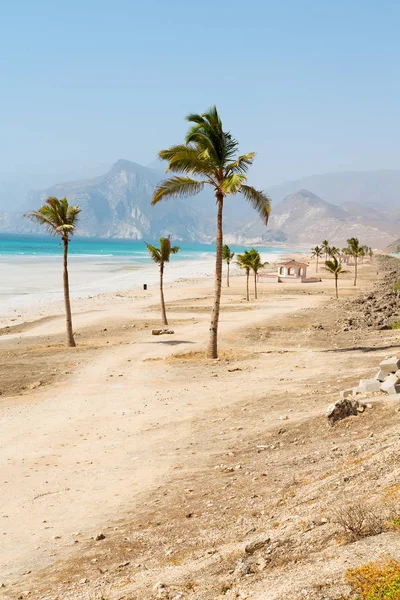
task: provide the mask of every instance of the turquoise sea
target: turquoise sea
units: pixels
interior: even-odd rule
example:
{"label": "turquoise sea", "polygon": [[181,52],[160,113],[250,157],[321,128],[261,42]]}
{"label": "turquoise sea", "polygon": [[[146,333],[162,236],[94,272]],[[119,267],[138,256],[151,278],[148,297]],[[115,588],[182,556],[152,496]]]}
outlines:
{"label": "turquoise sea", "polygon": [[[135,262],[150,263],[150,258],[143,241],[120,239],[88,238],[74,237],[71,242],[69,250],[71,256],[88,260],[93,259],[97,260],[101,257],[105,259],[130,259]],[[59,239],[49,236],[0,234],[0,258],[23,257],[55,257],[63,255]],[[197,260],[208,257],[215,252],[215,246],[211,244],[205,244],[177,242],[181,249],[177,258],[181,260]],[[288,252],[288,249],[266,247],[258,249],[264,253],[273,253]],[[232,245],[231,249],[235,252],[244,252],[245,247]],[[158,245],[157,241],[148,240],[148,242]]]}

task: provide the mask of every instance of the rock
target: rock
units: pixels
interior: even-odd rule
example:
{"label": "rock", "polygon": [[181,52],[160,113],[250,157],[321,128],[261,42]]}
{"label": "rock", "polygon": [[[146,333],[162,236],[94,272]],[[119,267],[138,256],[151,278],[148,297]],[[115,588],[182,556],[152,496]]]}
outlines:
{"label": "rock", "polygon": [[400,369],[400,358],[399,360],[396,356],[388,358],[382,361],[379,366],[381,370],[387,373],[396,373],[396,371]]}
{"label": "rock", "polygon": [[250,555],[264,547],[271,542],[270,538],[268,537],[269,538],[264,538],[256,540],[250,543],[245,546],[245,553]]}
{"label": "rock", "polygon": [[341,420],[350,416],[354,416],[358,415],[358,410],[361,405],[356,399],[351,400],[347,398],[348,399],[343,399],[335,403],[328,406],[326,413],[328,420],[332,425],[337,422]]}
{"label": "rock", "polygon": [[99,533],[95,538],[96,541],[100,541],[105,539],[106,537],[103,533]]}
{"label": "rock", "polygon": [[251,574],[253,571],[251,566],[246,559],[247,558],[242,558],[237,561],[237,562],[235,566],[234,573],[234,575],[239,576],[245,576]]}
{"label": "rock", "polygon": [[169,329],[153,329],[152,331],[152,335],[157,335],[170,334],[174,334],[174,331]]}
{"label": "rock", "polygon": [[395,373],[393,373],[387,377],[385,381],[381,384],[380,389],[384,392],[390,394],[395,394],[400,393],[400,380]]}
{"label": "rock", "polygon": [[153,589],[157,594],[157,598],[168,598],[168,591],[167,587],[164,583],[160,582],[156,583]]}
{"label": "rock", "polygon": [[379,370],[376,376],[375,375],[375,379],[381,382],[383,382],[386,378],[388,374],[384,371],[383,370]]}
{"label": "rock", "polygon": [[359,387],[361,391],[366,392],[375,392],[379,391],[381,386],[381,382],[376,379],[362,379],[361,381],[360,379]]}
{"label": "rock", "polygon": [[354,390],[358,388],[348,388],[346,389],[341,391],[340,393],[340,397],[343,399],[350,397],[352,397],[356,394],[354,394]]}

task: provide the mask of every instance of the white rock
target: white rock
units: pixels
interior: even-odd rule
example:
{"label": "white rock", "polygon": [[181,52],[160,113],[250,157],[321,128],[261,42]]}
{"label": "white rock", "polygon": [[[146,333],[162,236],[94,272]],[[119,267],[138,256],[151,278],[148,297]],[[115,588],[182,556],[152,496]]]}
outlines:
{"label": "white rock", "polygon": [[383,382],[385,380],[387,376],[387,372],[383,371],[384,370],[379,370],[376,376],[375,375],[375,379],[381,382]]}
{"label": "white rock", "polygon": [[396,373],[400,368],[400,359],[397,358],[397,356],[394,356],[389,358],[382,361],[379,366],[382,371],[389,373]]}
{"label": "white rock", "polygon": [[361,379],[359,385],[359,389],[365,392],[375,392],[380,390],[381,386],[381,382],[375,379]]}
{"label": "white rock", "polygon": [[388,394],[395,394],[400,393],[400,380],[397,376],[397,375],[393,373],[393,374],[389,375],[386,380],[382,383],[380,387],[381,391],[382,391]]}

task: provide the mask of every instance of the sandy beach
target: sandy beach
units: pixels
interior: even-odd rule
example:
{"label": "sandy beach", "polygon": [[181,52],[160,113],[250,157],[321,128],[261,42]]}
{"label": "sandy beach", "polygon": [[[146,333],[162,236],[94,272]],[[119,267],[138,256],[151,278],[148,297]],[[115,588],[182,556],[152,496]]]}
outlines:
{"label": "sandy beach", "polygon": [[[213,281],[208,277],[190,278],[195,266],[189,265],[184,273],[179,265],[171,265],[165,291],[172,335],[152,336],[150,331],[160,323],[156,269],[139,275],[154,283],[149,290],[124,288],[73,301],[77,349],[65,349],[63,303],[42,303],[31,312],[22,306],[15,316],[4,315],[0,332],[1,510],[0,582],[4,599],[24,594],[33,599],[103,598],[250,598],[278,600],[290,591],[299,599],[303,587],[327,578],[327,564],[338,572],[341,547],[321,543],[313,528],[306,530],[312,516],[327,514],[327,471],[333,468],[329,449],[338,444],[342,450],[333,470],[341,471],[350,447],[362,453],[381,441],[368,437],[374,421],[388,423],[390,409],[379,406],[354,422],[332,430],[322,421],[325,408],[345,388],[372,371],[380,358],[399,349],[398,337],[394,331],[376,331],[365,342],[364,332],[342,332],[336,324],[342,313],[342,303],[333,300],[333,280],[324,273],[321,284],[259,284],[259,300],[246,302],[244,295],[245,277],[234,275],[229,289],[224,284],[220,328],[220,360],[205,360]],[[299,527],[311,533],[302,537],[315,546],[300,570],[296,567],[304,548],[286,552],[294,560],[290,573],[283,578],[279,561],[272,570],[232,582],[241,547],[251,536],[267,533],[273,539],[291,539]],[[376,269],[361,264],[359,287],[353,288],[351,272],[339,284],[342,299],[355,297],[376,280]],[[173,591],[162,597],[153,588],[160,580]],[[196,265],[197,275],[209,275],[213,265]],[[359,546],[357,561],[368,555],[370,548]],[[127,282],[127,273],[121,272],[113,283]],[[87,293],[82,272],[79,295]],[[314,569],[324,555],[324,569]],[[327,545],[328,555],[315,553]],[[358,493],[364,484],[357,480]]]}

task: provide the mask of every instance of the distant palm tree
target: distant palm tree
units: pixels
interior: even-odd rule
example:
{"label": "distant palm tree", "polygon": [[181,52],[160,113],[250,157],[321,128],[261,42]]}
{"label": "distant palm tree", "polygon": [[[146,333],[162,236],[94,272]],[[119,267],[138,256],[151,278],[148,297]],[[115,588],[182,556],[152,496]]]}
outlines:
{"label": "distant palm tree", "polygon": [[229,278],[230,270],[230,264],[234,257],[235,253],[231,251],[229,246],[225,244],[222,249],[222,256],[223,260],[227,265],[227,287],[230,287],[230,282]]}
{"label": "distant palm tree", "polygon": [[59,199],[55,197],[49,197],[44,205],[36,211],[27,212],[24,216],[31,218],[47,229],[51,235],[60,236],[63,244],[63,276],[64,298],[66,317],[67,345],[74,348],[76,345],[73,334],[69,286],[68,263],[68,249],[69,243],[78,222],[78,216],[81,211],[80,206],[69,206],[67,198]]}
{"label": "distant palm tree", "polygon": [[316,260],[316,273],[318,273],[318,271],[319,259],[322,258],[323,253],[323,249],[317,245],[313,248],[312,249],[312,255],[313,259],[315,256]]}
{"label": "distant palm tree", "polygon": [[321,246],[322,246],[322,250],[325,254],[325,260],[327,260],[329,253],[329,244],[328,240],[323,240]]}
{"label": "distant palm tree", "polygon": [[238,254],[236,262],[239,267],[245,270],[246,274],[246,300],[249,301],[249,278],[250,272],[252,268],[253,258],[248,249],[242,254]]}
{"label": "distant palm tree", "polygon": [[[206,184],[212,186],[216,197],[217,213],[215,281],[215,291],[211,317],[209,342],[207,354],[211,358],[218,358],[217,344],[222,280],[222,258],[223,234],[222,221],[224,200],[229,195],[241,194],[258,212],[263,222],[267,224],[270,212],[270,200],[265,193],[247,185],[246,173],[256,154],[250,153],[238,156],[238,143],[228,131],[224,131],[221,119],[215,106],[203,114],[191,114],[186,118],[192,125],[188,132],[184,143],[159,152],[159,157],[168,162],[167,170],[178,174],[158,184],[151,199],[153,205],[166,198],[183,197],[195,195],[201,192]],[[187,175],[200,177],[200,179],[195,179]]]}
{"label": "distant palm tree", "polygon": [[334,246],[329,246],[328,251],[328,255],[332,257],[338,256],[340,253],[340,249]]}
{"label": "distant palm tree", "polygon": [[163,280],[165,263],[169,262],[171,254],[176,254],[181,248],[177,246],[171,246],[170,237],[162,237],[160,240],[160,247],[158,248],[150,244],[146,243],[147,249],[153,261],[157,264],[159,264],[160,274],[160,288],[161,310],[163,324],[168,326],[168,320],[167,320],[163,288]]}
{"label": "distant palm tree", "polygon": [[363,255],[363,251],[362,247],[360,244],[358,238],[353,237],[347,240],[348,247],[349,251],[350,252],[348,253],[354,257],[355,265],[355,272],[354,281],[353,285],[356,286],[357,280],[357,275],[358,257]]}
{"label": "distant palm tree", "polygon": [[250,261],[250,267],[254,274],[254,287],[255,299],[257,299],[257,277],[258,271],[269,263],[267,262],[262,262],[259,252],[253,248],[249,252],[251,258]]}
{"label": "distant palm tree", "polygon": [[339,262],[335,255],[329,260],[325,261],[325,269],[329,272],[334,275],[335,283],[336,299],[338,299],[338,280],[339,276],[344,274],[349,271],[344,270],[342,263]]}

